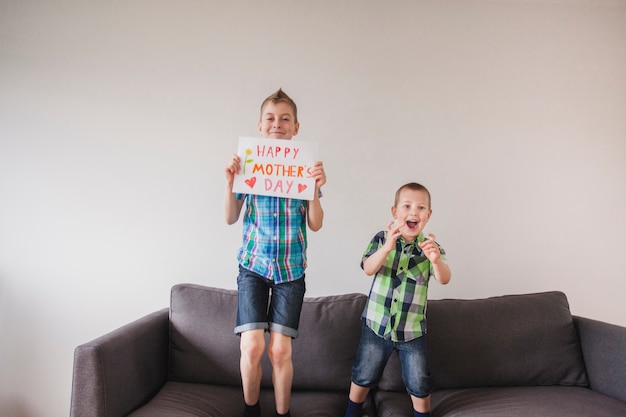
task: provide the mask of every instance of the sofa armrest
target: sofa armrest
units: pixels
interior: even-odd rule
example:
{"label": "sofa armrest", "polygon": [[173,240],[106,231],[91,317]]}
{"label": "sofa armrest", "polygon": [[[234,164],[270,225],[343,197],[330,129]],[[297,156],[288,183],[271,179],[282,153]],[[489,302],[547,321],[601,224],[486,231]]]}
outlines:
{"label": "sofa armrest", "polygon": [[166,308],[150,314],[76,348],[74,354],[74,361],[70,417],[123,417],[151,398],[164,384],[168,375],[169,328],[169,310]]}
{"label": "sofa armrest", "polygon": [[626,349],[626,328],[616,325],[581,317],[574,316],[574,323],[578,333],[591,389],[622,401],[626,403],[626,363],[624,356]]}

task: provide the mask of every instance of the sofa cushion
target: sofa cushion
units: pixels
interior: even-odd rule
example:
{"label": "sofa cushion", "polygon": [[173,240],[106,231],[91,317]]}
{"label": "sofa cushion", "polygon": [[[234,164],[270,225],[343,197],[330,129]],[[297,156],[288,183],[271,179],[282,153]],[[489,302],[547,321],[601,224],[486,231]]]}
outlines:
{"label": "sofa cushion", "polygon": [[[237,291],[190,284],[181,284],[173,287],[171,295],[170,330],[170,379],[176,381],[241,386],[239,368],[239,337],[234,334],[237,305]],[[356,354],[360,333],[360,318],[366,298],[363,294],[346,294],[313,298],[305,297],[300,321],[298,338],[293,340],[294,389],[338,389],[348,391],[350,384],[350,370]],[[272,386],[270,365],[265,354],[262,361],[263,374],[262,386],[267,388]]]}
{"label": "sofa cushion", "polygon": [[345,295],[327,296],[312,298],[305,298],[301,315],[298,338],[293,341],[294,389],[342,390],[347,392],[350,386],[350,377],[352,365],[355,359],[361,331],[361,316],[366,300],[366,296],[362,294],[343,294]]}
{"label": "sofa cushion", "polygon": [[[617,400],[582,387],[548,386],[550,387],[509,387],[477,388],[454,390],[445,390],[434,392],[431,399],[432,415],[440,417],[517,417],[540,416],[595,417],[614,417],[626,415],[626,404]],[[374,394],[378,417],[393,417],[411,415],[412,410],[411,401],[406,393],[379,391]]]}
{"label": "sofa cushion", "polygon": [[[129,415],[127,417],[225,417],[242,415],[243,408],[242,391],[240,387],[224,386],[204,384],[195,384],[169,381],[162,388],[149,402]],[[347,394],[336,391],[317,391],[311,390],[301,391],[293,390],[291,398],[291,414],[297,416],[321,417],[326,416],[341,416],[345,410],[347,399]],[[260,393],[260,405],[264,415],[273,415],[275,404],[273,389],[262,389]]]}
{"label": "sofa cushion", "polygon": [[[428,344],[430,369],[436,389],[493,386],[564,385],[588,385],[581,350],[565,294],[555,291],[542,293],[504,296],[475,300],[431,300],[428,305]],[[385,390],[404,390],[397,358],[392,358],[387,367],[380,385]]]}
{"label": "sofa cushion", "polygon": [[237,292],[233,290],[214,288],[190,284],[180,284],[173,287],[171,291],[170,314],[170,380],[199,383],[212,383],[226,385],[241,385],[239,370],[239,337],[234,334],[237,305]]}

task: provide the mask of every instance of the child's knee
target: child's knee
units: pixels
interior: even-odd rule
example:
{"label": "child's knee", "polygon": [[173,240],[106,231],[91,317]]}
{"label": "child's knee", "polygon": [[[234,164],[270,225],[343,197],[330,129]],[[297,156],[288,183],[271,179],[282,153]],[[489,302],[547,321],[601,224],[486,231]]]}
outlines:
{"label": "child's knee", "polygon": [[278,336],[273,336],[268,349],[268,356],[273,366],[279,365],[286,362],[291,361],[292,355],[292,351],[291,338],[287,336],[282,335]]}
{"label": "child's knee", "polygon": [[240,346],[241,355],[251,360],[256,360],[260,361],[265,349],[265,340],[264,335],[262,331],[251,331],[242,333],[241,337]]}

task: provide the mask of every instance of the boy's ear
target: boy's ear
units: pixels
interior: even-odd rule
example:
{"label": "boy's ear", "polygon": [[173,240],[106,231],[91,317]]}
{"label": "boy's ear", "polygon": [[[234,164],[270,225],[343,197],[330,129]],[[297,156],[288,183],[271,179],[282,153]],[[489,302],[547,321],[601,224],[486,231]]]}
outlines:
{"label": "boy's ear", "polygon": [[426,219],[426,221],[427,223],[430,219],[432,215],[432,209],[429,209],[428,216]]}
{"label": "boy's ear", "polygon": [[391,207],[391,212],[394,219],[396,218],[396,207],[395,205]]}

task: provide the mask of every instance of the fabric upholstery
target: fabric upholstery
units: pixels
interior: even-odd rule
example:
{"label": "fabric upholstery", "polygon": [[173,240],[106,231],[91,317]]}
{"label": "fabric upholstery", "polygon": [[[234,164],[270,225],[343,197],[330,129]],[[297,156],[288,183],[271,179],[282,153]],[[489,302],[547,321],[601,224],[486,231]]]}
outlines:
{"label": "fabric upholstery", "polygon": [[[583,387],[574,387],[553,386],[549,387],[512,387],[480,388],[436,391],[432,395],[431,403],[432,417],[525,417],[531,416],[552,417],[621,417],[626,415],[626,403],[616,400]],[[396,392],[379,392],[376,396],[376,405],[379,417],[394,417],[411,415],[412,409],[408,394]]]}
{"label": "fabric upholstery", "polygon": [[112,417],[123,416],[152,397],[165,382],[167,375],[168,316],[166,308],[152,313],[76,348],[74,354],[74,369],[72,387],[71,409],[70,413],[71,417]]}
{"label": "fabric upholstery", "polygon": [[[436,388],[432,396],[432,417],[519,417],[529,415],[552,416],[596,416],[609,417],[626,415],[624,366],[623,353],[626,346],[626,329],[587,319],[571,317],[565,294],[550,292],[476,300],[434,300],[429,302],[428,319],[431,368]],[[76,348],[70,416],[75,417],[220,417],[241,415],[243,404],[239,368],[239,337],[234,334],[237,291],[182,283],[172,288],[170,309],[160,310]],[[300,325],[300,336],[293,341],[294,384],[292,393],[291,412],[294,417],[327,417],[343,415],[347,401],[351,369],[356,353],[361,326],[360,318],[366,299],[363,293],[305,298]],[[365,414],[370,417],[395,417],[411,414],[411,403],[401,378],[397,355],[392,355],[378,389],[369,397]],[[274,401],[269,362],[264,355],[261,401],[265,416],[273,414]],[[589,379],[585,373],[584,362],[589,368]]]}
{"label": "fabric upholstery", "polygon": [[[241,388],[236,387],[186,383],[169,381],[163,388],[150,402],[127,417],[230,417],[242,415],[243,405]],[[303,391],[293,390],[292,395],[291,407],[290,411],[292,416],[325,417],[335,417],[343,415],[347,401],[347,392],[337,391],[321,391],[309,390]],[[273,415],[275,410],[273,391],[265,388],[261,393],[260,405],[265,416]]]}
{"label": "fabric upholstery", "polygon": [[626,363],[626,331],[623,327],[595,320],[575,316],[574,320],[579,336],[591,389],[605,394],[622,401],[626,402]]}
{"label": "fabric upholstery", "polygon": [[[233,290],[218,289],[189,284],[181,284],[172,288],[170,324],[170,379],[178,381],[240,386],[239,359],[239,337],[234,334],[237,304],[237,292]],[[350,383],[350,373],[360,334],[360,317],[366,298],[363,294],[346,294],[314,298],[308,297],[304,300],[299,329],[299,337],[293,340],[294,389],[329,389],[348,390]],[[271,388],[271,367],[265,354],[262,361],[263,370],[262,387]]]}
{"label": "fabric upholstery", "polygon": [[236,291],[189,284],[181,284],[173,287],[171,291],[170,314],[170,363],[169,376],[171,380],[198,383],[240,386],[239,359],[239,337],[234,334],[237,304]]}
{"label": "fabric upholstery", "polygon": [[[436,389],[499,386],[546,385],[573,385],[584,386],[588,384],[582,355],[566,297],[562,292],[546,292],[537,294],[514,295],[475,300],[433,300],[429,302],[427,314],[428,326],[429,365]],[[398,361],[394,359],[388,364],[380,385],[383,390],[404,391]]]}
{"label": "fabric upholstery", "polygon": [[366,301],[366,296],[361,294],[346,294],[313,298],[305,298],[301,317],[299,337],[293,341],[294,389],[312,389],[349,391],[351,369],[355,359],[361,331],[361,324],[360,317]]}

